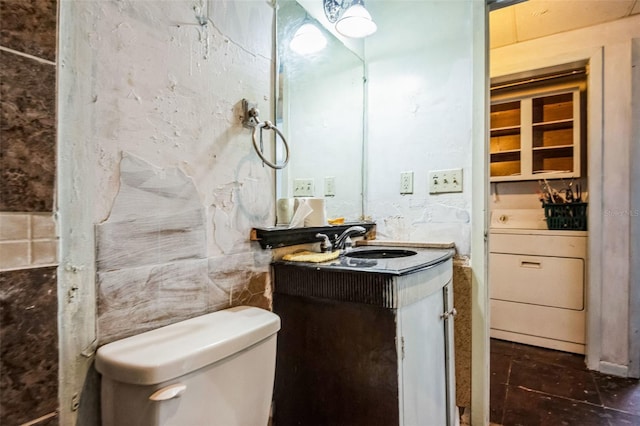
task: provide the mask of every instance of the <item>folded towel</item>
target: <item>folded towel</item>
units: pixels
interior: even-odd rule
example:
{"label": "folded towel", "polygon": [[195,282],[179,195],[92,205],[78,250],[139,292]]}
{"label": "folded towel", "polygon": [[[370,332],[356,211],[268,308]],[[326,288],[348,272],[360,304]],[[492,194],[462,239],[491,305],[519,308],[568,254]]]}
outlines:
{"label": "folded towel", "polygon": [[344,217],[337,217],[339,218],[327,219],[328,224],[331,225],[340,225],[344,224],[345,220]]}
{"label": "folded towel", "polygon": [[338,258],[341,251],[337,250],[332,252],[320,253],[308,251],[304,251],[288,254],[283,256],[283,259],[288,261],[307,262],[319,263],[329,261]]}

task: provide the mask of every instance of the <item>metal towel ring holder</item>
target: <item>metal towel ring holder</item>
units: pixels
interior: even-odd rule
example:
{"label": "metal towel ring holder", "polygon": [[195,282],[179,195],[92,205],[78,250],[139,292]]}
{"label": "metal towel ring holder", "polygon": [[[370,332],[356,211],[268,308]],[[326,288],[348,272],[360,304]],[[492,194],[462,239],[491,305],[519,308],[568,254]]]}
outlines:
{"label": "metal towel ring holder", "polygon": [[[244,126],[248,128],[252,128],[252,140],[254,149],[257,154],[266,165],[276,170],[284,168],[288,164],[290,153],[289,146],[283,134],[271,121],[267,120],[261,122],[259,118],[259,112],[256,106],[243,99],[243,105],[245,113],[244,117]],[[265,157],[262,151],[262,129],[273,130],[281,139],[285,149],[285,158],[283,162],[279,164],[274,164]],[[260,132],[260,145],[258,144],[257,137],[258,129]]]}

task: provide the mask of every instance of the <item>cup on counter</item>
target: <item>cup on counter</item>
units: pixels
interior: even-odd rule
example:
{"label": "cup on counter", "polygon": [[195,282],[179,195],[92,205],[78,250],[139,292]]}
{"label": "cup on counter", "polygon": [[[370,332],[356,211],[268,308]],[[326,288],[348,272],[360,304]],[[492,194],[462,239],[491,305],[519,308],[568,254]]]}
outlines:
{"label": "cup on counter", "polygon": [[276,223],[279,225],[285,225],[290,224],[294,213],[295,207],[295,200],[292,198],[282,198],[277,200],[276,207]]}

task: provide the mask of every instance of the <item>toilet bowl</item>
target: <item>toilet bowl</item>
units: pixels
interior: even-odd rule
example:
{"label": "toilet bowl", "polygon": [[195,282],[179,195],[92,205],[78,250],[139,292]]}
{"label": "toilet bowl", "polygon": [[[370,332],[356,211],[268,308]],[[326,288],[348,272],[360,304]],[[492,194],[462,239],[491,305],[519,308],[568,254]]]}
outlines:
{"label": "toilet bowl", "polygon": [[267,425],[274,383],[277,332],[280,328],[280,318],[271,312],[253,307],[235,307],[194,318],[104,345],[97,350],[95,367],[102,376],[101,391],[101,414],[103,426],[233,426],[254,426]]}

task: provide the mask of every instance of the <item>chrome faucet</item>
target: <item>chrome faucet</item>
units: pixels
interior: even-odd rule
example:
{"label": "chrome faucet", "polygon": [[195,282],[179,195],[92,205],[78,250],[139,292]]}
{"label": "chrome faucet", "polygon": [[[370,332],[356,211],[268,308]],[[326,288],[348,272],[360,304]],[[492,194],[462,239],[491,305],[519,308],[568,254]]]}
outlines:
{"label": "chrome faucet", "polygon": [[334,243],[334,247],[337,249],[346,249],[350,248],[352,244],[350,237],[354,235],[362,235],[366,233],[366,229],[361,226],[351,226],[344,231],[340,236],[337,236]]}

